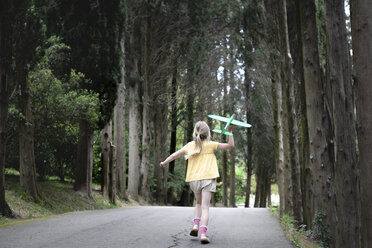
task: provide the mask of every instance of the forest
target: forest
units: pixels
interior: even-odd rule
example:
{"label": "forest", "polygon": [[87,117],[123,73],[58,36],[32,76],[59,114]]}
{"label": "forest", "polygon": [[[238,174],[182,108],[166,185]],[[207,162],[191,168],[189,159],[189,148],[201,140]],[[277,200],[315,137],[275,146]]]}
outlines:
{"label": "forest", "polygon": [[[92,183],[99,184],[104,197],[114,204],[117,198],[159,205],[192,206],[194,202],[192,192],[185,180],[187,161],[179,158],[164,169],[159,166],[160,162],[191,140],[195,123],[200,120],[207,122],[211,129],[225,125],[206,117],[211,114],[229,117],[233,114],[240,120],[252,124],[252,129],[234,127],[235,150],[216,152],[221,177],[217,181],[218,189],[213,198],[214,206],[233,207],[238,206],[271,207],[272,186],[276,186],[280,199],[278,207],[280,215],[290,214],[299,226],[315,232],[317,220],[322,222],[319,239],[323,247],[372,247],[372,219],[369,210],[372,206],[371,155],[372,131],[370,110],[372,106],[372,9],[366,0],[177,0],[67,0],[1,0],[0,27],[0,214],[9,217],[16,217],[5,196],[6,171],[19,171],[19,187],[37,202],[43,200],[38,183],[53,178],[71,184],[78,195],[92,200]],[[213,141],[226,142],[226,135],[212,133]],[[255,202],[249,202],[252,194]]]}

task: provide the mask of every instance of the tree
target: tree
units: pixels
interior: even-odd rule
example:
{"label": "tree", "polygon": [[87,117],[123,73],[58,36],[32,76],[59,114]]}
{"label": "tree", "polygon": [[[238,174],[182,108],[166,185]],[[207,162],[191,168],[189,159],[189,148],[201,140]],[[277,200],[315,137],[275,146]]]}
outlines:
{"label": "tree", "polygon": [[[222,151],[222,162],[221,160],[222,168],[222,203],[224,207],[228,207],[228,195],[227,191],[228,187],[227,166],[228,161],[227,160],[227,153],[226,151]],[[227,60],[227,56],[225,53],[224,59],[223,66],[224,64],[223,75],[223,91],[222,108],[221,110],[222,116],[226,116],[228,111],[227,98],[228,75]],[[221,142],[226,144],[226,138],[224,134],[221,141]],[[223,123],[221,123],[221,130],[223,127]]]}
{"label": "tree", "polygon": [[[121,61],[122,57],[121,44],[123,36],[126,8],[123,0],[117,0],[108,2],[97,0],[93,2],[87,1],[63,2],[58,5],[54,5],[48,16],[53,22],[53,15],[58,17],[57,23],[51,23],[52,28],[56,33],[60,33],[71,47],[72,52],[71,67],[85,74],[86,77],[92,80],[90,84],[83,83],[80,87],[84,89],[89,89],[99,93],[100,103],[100,109],[102,114],[97,127],[102,128],[111,118],[112,112],[116,101],[117,87],[121,79]],[[80,127],[79,151],[85,154],[78,154],[78,162],[76,167],[77,173],[76,172],[75,190],[84,192],[89,195],[91,191],[91,183],[89,182],[91,173],[91,165],[93,150],[93,132],[94,128],[91,123],[81,120]]]}
{"label": "tree", "polygon": [[110,158],[112,138],[112,123],[110,120],[101,131],[101,161],[103,170],[102,171],[102,179],[103,177],[102,183],[103,187],[102,188],[103,195],[104,197],[108,197],[109,193],[110,177],[109,178],[110,170],[110,162],[111,164]]}
{"label": "tree", "polygon": [[139,150],[140,146],[139,133],[139,128],[138,123],[140,123],[139,100],[139,87],[141,82],[140,77],[140,63],[141,35],[140,31],[141,25],[141,19],[139,16],[143,1],[128,1],[128,32],[129,34],[127,43],[128,47],[126,57],[127,57],[126,64],[128,69],[127,73],[129,85],[129,153],[128,184],[128,193],[131,198],[138,201],[138,194],[140,182],[140,163]]}
{"label": "tree", "polygon": [[360,219],[360,226],[361,240],[360,247],[368,247],[372,245],[372,221],[370,211],[372,204],[371,191],[372,183],[370,179],[372,172],[370,164],[371,158],[370,146],[372,138],[372,120],[369,111],[372,107],[372,103],[370,100],[372,96],[371,78],[370,73],[372,70],[371,66],[372,46],[372,27],[370,23],[372,12],[367,1],[353,0],[351,4],[352,45],[353,49],[354,75],[354,82],[356,98],[356,108],[358,143],[360,166],[360,204],[361,208]]}
{"label": "tree", "polygon": [[31,100],[29,74],[29,69],[31,65],[35,60],[36,54],[35,50],[39,42],[41,26],[40,23],[40,18],[37,12],[35,11],[33,2],[24,3],[24,5],[14,27],[18,31],[15,43],[15,60],[16,80],[20,88],[20,93],[18,97],[18,106],[21,117],[18,122],[19,140],[19,159],[20,163],[19,167],[20,175],[20,182],[21,188],[32,196],[36,202],[39,202],[41,197],[37,184],[34,145],[34,127],[33,116],[31,106]]}
{"label": "tree", "polygon": [[12,26],[14,21],[12,11],[14,10],[14,6],[12,5],[13,1],[4,1],[3,7],[0,11],[0,81],[0,213],[5,216],[10,217],[14,217],[14,214],[6,201],[5,196],[5,176],[4,174],[5,170],[6,146],[8,133],[7,132],[9,97],[10,91],[12,84],[10,80],[10,70],[12,45],[11,40],[12,32],[11,34]]}
{"label": "tree", "polygon": [[[336,247],[359,247],[359,171],[357,163],[355,132],[355,122],[352,79],[351,74],[351,62],[347,38],[344,5],[344,1],[330,0],[325,0],[327,38],[328,46],[327,53],[327,79],[326,92],[328,103],[331,108],[331,123],[333,127],[332,139],[334,148],[335,190],[335,194],[337,205],[336,209],[337,217],[337,223],[335,232],[333,245]],[[329,211],[334,211],[334,207],[328,210]]]}
{"label": "tree", "polygon": [[[230,51],[229,56],[229,63],[228,67],[229,73],[229,86],[230,90],[229,99],[229,110],[230,114],[235,113],[235,108],[236,100],[234,99],[239,99],[239,92],[235,91],[236,85],[234,74],[235,56],[235,50],[233,44],[233,42],[230,37],[229,44]],[[236,152],[233,148],[230,152],[230,188],[229,207],[236,207],[235,200],[235,183],[236,185],[235,176],[235,168]]]}
{"label": "tree", "polygon": [[325,89],[319,59],[318,43],[315,14],[315,1],[303,2],[300,1],[300,7],[301,33],[304,73],[304,80],[306,99],[306,112],[308,131],[309,164],[305,166],[306,177],[311,178],[311,182],[306,179],[306,185],[312,188],[306,188],[307,199],[305,208],[307,213],[306,221],[311,221],[316,213],[322,210],[328,212],[324,221],[327,228],[332,226],[335,222],[336,216],[334,212],[335,200],[334,194],[335,190],[334,181],[334,165],[332,159],[333,144],[331,136],[330,113],[324,94]]}
{"label": "tree", "polygon": [[150,200],[150,190],[149,179],[151,144],[150,119],[151,121],[151,98],[150,94],[151,90],[150,77],[150,58],[149,54],[150,46],[150,35],[149,28],[151,20],[149,10],[149,6],[145,7],[146,18],[143,22],[144,30],[142,50],[143,52],[142,60],[143,82],[142,109],[142,155],[140,169],[140,192],[143,198],[148,201]]}
{"label": "tree", "polygon": [[[125,100],[126,96],[125,71],[124,55],[122,61],[121,81],[118,87],[117,98],[117,102],[115,106],[114,113],[114,144],[117,150],[117,173],[118,177],[117,180],[118,190],[119,194],[123,199],[128,200],[126,189],[126,148],[125,129],[126,125],[125,110],[126,101]],[[122,54],[125,55],[125,40],[123,37],[121,44]]]}

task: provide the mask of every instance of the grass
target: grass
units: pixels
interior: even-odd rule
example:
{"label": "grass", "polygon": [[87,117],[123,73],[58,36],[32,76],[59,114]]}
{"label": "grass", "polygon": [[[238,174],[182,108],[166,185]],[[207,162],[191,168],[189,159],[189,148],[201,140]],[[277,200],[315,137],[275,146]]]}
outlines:
{"label": "grass", "polygon": [[98,189],[101,188],[97,185],[93,185],[93,196],[95,201],[75,194],[71,183],[65,183],[51,180],[38,183],[42,197],[41,203],[35,203],[29,194],[21,190],[19,183],[19,174],[15,171],[11,171],[7,170],[6,175],[5,193],[6,200],[10,207],[18,216],[16,219],[6,218],[0,215],[0,226],[16,222],[24,221],[32,219],[37,219],[78,211],[91,210],[106,209],[132,205],[138,205],[138,203],[132,202],[124,202],[119,199],[116,199],[117,205],[112,205],[106,198],[105,200]]}
{"label": "grass", "polygon": [[270,209],[274,214],[274,215],[278,217],[283,228],[288,238],[293,245],[298,248],[321,248],[321,247],[317,245],[312,241],[311,241],[309,237],[310,237],[311,231],[307,231],[303,226],[299,226],[301,227],[297,229],[296,222],[291,216],[287,214],[280,217],[279,213],[278,212],[278,208],[274,207],[270,207]]}

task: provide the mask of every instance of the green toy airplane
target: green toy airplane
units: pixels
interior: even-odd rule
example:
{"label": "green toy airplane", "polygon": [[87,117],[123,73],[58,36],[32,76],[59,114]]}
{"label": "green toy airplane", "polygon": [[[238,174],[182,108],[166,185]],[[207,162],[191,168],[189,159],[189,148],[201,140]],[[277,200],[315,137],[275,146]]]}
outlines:
{"label": "green toy airplane", "polygon": [[233,136],[234,135],[230,132],[228,132],[226,131],[229,125],[231,124],[248,128],[252,127],[252,125],[244,122],[240,121],[234,119],[235,115],[234,114],[229,118],[223,117],[215,115],[208,115],[210,118],[225,122],[227,123],[225,127],[221,130],[215,130],[217,129],[211,130],[214,132],[231,136]]}

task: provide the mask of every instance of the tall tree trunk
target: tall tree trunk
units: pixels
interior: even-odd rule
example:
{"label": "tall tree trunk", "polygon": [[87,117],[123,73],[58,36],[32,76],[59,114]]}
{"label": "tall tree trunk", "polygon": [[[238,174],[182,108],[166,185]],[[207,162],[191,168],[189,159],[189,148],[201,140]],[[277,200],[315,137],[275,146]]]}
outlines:
{"label": "tall tree trunk", "polygon": [[344,1],[340,0],[326,0],[325,2],[328,45],[327,89],[330,89],[330,93],[331,99],[328,99],[328,103],[333,105],[332,119],[333,131],[335,170],[336,200],[337,221],[333,247],[359,247],[359,170],[356,155],[355,126],[355,122],[353,94],[351,72],[351,64],[346,29],[344,6]]}
{"label": "tall tree trunk", "polygon": [[109,199],[112,204],[116,204],[116,185],[117,169],[116,165],[117,161],[117,151],[115,146],[110,142],[110,157],[109,162],[110,160],[109,167],[109,176],[108,195]]}
{"label": "tall tree trunk", "polygon": [[[194,86],[193,84],[188,87],[191,87],[187,90],[186,109],[186,122],[185,139],[185,143],[189,142],[193,140],[194,119],[194,103],[195,97],[194,90]],[[181,199],[180,201],[182,206],[192,206],[193,200],[194,199],[190,197],[190,188],[188,182],[184,187],[182,192]]]}
{"label": "tall tree trunk", "polygon": [[135,83],[129,86],[129,91],[130,95],[129,124],[129,161],[128,184],[128,193],[130,197],[134,200],[138,201],[139,179],[139,169],[140,165],[139,148],[139,128],[138,123],[140,123],[140,115],[138,107],[139,96],[138,95],[138,85],[139,84]]}
{"label": "tall tree trunk", "polygon": [[256,168],[256,175],[255,173],[256,179],[256,188],[255,197],[254,206],[255,208],[259,207],[260,198],[261,194],[262,186],[261,188],[261,183],[262,175],[261,177],[262,171],[262,165],[257,165]]}
{"label": "tall tree trunk", "polygon": [[273,110],[274,123],[275,141],[275,147],[276,181],[278,185],[279,194],[280,198],[279,211],[281,216],[283,215],[285,207],[286,202],[284,198],[285,193],[284,176],[284,159],[283,142],[282,107],[282,89],[280,71],[280,64],[279,55],[280,47],[277,41],[282,39],[279,34],[282,30],[279,30],[279,6],[278,1],[272,0],[265,0],[265,8],[272,18],[267,18],[267,24],[268,30],[272,34],[268,36],[268,42],[273,49],[270,52],[270,76],[272,84]]}
{"label": "tall tree trunk", "polygon": [[236,207],[235,200],[235,151],[233,148],[230,152],[231,159],[230,164],[230,196],[229,207]]}
{"label": "tall tree trunk", "polygon": [[[229,43],[230,52],[229,59],[229,84],[230,90],[229,103],[229,107],[230,115],[234,114],[235,112],[235,97],[234,93],[235,89],[234,68],[235,61],[234,60],[234,45],[230,38]],[[230,150],[230,189],[229,206],[232,207],[236,207],[235,200],[235,149]]]}
{"label": "tall tree trunk", "polygon": [[271,194],[271,176],[269,173],[269,177],[267,181],[266,191],[267,195],[266,193],[267,202],[267,206],[271,206],[272,205]]}
{"label": "tall tree trunk", "polygon": [[167,151],[167,144],[168,118],[168,104],[164,95],[164,92],[167,92],[167,79],[162,77],[162,81],[159,89],[160,95],[158,97],[156,105],[157,105],[155,120],[155,125],[157,128],[155,137],[156,141],[155,146],[157,149],[155,156],[155,164],[158,166],[155,166],[154,175],[156,179],[156,198],[158,203],[163,204],[167,204],[167,190],[166,188],[167,172],[165,168],[161,168],[159,165],[162,158],[166,157]]}
{"label": "tall tree trunk", "polygon": [[[11,26],[9,17],[5,15],[0,15],[0,72],[0,214],[9,217],[15,217],[15,215],[12,211],[5,199],[5,165],[6,157],[7,129],[10,85],[11,86],[8,76],[11,58],[11,37],[8,36],[12,28]],[[5,10],[9,9],[9,1],[2,5]]]}
{"label": "tall tree trunk", "polygon": [[292,163],[291,176],[293,188],[292,192],[294,217],[297,223],[303,223],[302,189],[301,158],[301,94],[300,88],[303,81],[302,46],[300,32],[301,32],[299,12],[298,11],[298,5],[295,0],[288,0],[288,8],[287,6],[288,14],[288,36],[292,38],[288,40],[288,45],[291,56],[287,59],[289,64],[289,68],[291,72],[289,92],[289,116],[292,125],[290,139],[290,151]]}
{"label": "tall tree trunk", "polygon": [[[253,168],[252,161],[252,132],[251,128],[247,128],[247,148],[246,157],[247,177],[246,190],[245,207],[249,207],[250,203],[251,185],[251,181]],[[248,123],[251,116],[251,100],[250,91],[251,85],[250,87],[251,81],[249,75],[247,65],[248,67],[248,63],[245,63],[246,65],[244,70],[245,74],[244,81],[245,79],[244,85],[245,83],[245,90],[246,112],[246,119]]]}
{"label": "tall tree trunk", "polygon": [[149,14],[148,7],[145,7],[146,14],[147,18],[143,23],[144,27],[143,44],[143,61],[142,65],[144,82],[143,83],[143,92],[142,101],[143,105],[142,124],[142,153],[140,173],[140,181],[141,185],[140,192],[142,196],[146,201],[150,201],[150,191],[149,178],[150,160],[151,144],[150,121],[151,118],[150,113],[150,87],[151,87],[149,75],[150,61],[149,51],[150,47],[149,41],[150,37],[150,32],[149,32],[151,17],[150,19]]}
{"label": "tall tree trunk", "polygon": [[139,107],[139,86],[141,77],[139,67],[141,51],[141,27],[142,15],[141,10],[143,6],[143,1],[139,1],[127,0],[129,22],[128,27],[129,36],[126,36],[130,39],[126,43],[128,47],[126,55],[127,59],[126,69],[128,67],[128,73],[127,71],[129,86],[129,149],[128,184],[128,194],[132,199],[137,201],[140,182],[140,162],[139,151],[140,147],[139,132],[139,123],[141,123]]}
{"label": "tall tree trunk", "polygon": [[101,143],[102,163],[102,168],[103,186],[102,188],[103,196],[107,198],[109,196],[108,192],[109,192],[110,177],[109,176],[110,172],[109,168],[110,162],[110,157],[111,151],[110,151],[112,140],[112,123],[113,122],[109,121],[102,130],[101,133]]}
{"label": "tall tree trunk", "polygon": [[284,173],[285,169],[285,158],[283,140],[284,133],[283,128],[283,123],[282,119],[283,119],[281,112],[282,112],[282,87],[280,78],[277,71],[274,68],[273,63],[272,66],[271,79],[273,82],[273,98],[274,112],[276,149],[276,170],[277,180],[280,198],[280,215],[285,214],[287,209],[286,204],[288,204],[285,198],[286,193],[285,192],[285,187],[287,186],[285,183],[285,177]]}
{"label": "tall tree trunk", "polygon": [[[372,108],[372,65],[371,61],[372,55],[372,9],[369,1],[353,0],[351,3],[351,13],[352,35],[354,70],[354,81],[356,97],[357,123],[358,143],[360,166],[360,204],[361,208],[360,215],[360,220],[361,242],[360,247],[372,247],[372,217],[370,212],[372,208],[372,182],[371,178],[372,174],[372,169],[371,165],[372,157],[371,149],[372,145],[372,118],[370,111]],[[350,182],[351,185],[356,182]]]}
{"label": "tall tree trunk", "polygon": [[[6,152],[7,130],[8,113],[9,97],[9,86],[8,81],[7,74],[4,67],[0,61],[0,214],[7,217],[15,217],[15,216],[5,199],[5,164]],[[4,32],[3,23],[4,19],[0,17],[0,36],[3,37],[3,30]],[[0,41],[0,50],[4,49],[3,41]]]}
{"label": "tall tree trunk", "polygon": [[[311,192],[311,185],[307,182],[311,182],[311,176],[306,167],[309,163],[308,140],[306,113],[306,99],[304,83],[303,57],[302,50],[301,29],[300,8],[298,0],[290,0],[289,17],[288,26],[290,37],[294,37],[290,41],[290,48],[293,60],[294,78],[295,82],[293,86],[294,98],[294,102],[292,105],[297,113],[294,119],[294,134],[293,138],[294,142],[294,148],[296,159],[296,163],[295,170],[292,170],[293,173],[292,180],[297,182],[300,187],[293,190],[294,196],[294,212],[298,223],[303,223],[310,229],[313,221],[309,215],[311,206],[310,194]],[[301,214],[302,210],[302,216],[298,216]]]}
{"label": "tall tree trunk", "polygon": [[260,187],[261,188],[260,192],[259,203],[259,207],[264,208],[267,206],[267,195],[268,189],[269,173],[267,166],[265,165],[266,166],[262,166],[261,180]]}
{"label": "tall tree trunk", "polygon": [[[222,203],[224,207],[228,207],[228,195],[227,190],[228,186],[227,184],[228,180],[227,175],[227,153],[226,151],[222,151],[222,162],[221,160],[222,168]],[[225,56],[224,60],[223,81],[223,90],[222,111],[222,115],[226,117],[227,111],[227,83],[228,79],[227,72],[227,56]],[[226,136],[222,135],[221,141],[222,143],[226,143]],[[223,123],[221,123],[221,131],[223,127],[222,128]]]}
{"label": "tall tree trunk", "polygon": [[[314,183],[313,178],[315,177],[310,158],[310,144],[308,128],[307,112],[307,107],[306,84],[307,86],[310,79],[312,81],[317,80],[321,81],[321,74],[319,62],[319,58],[315,57],[318,52],[317,41],[317,35],[315,13],[315,5],[314,1],[296,1],[298,13],[300,20],[300,36],[303,56],[302,54],[303,78],[303,84],[301,84],[301,111],[302,117],[301,121],[302,155],[302,189],[303,215],[304,222],[310,230],[312,228],[314,212],[314,189],[313,191]],[[314,66],[310,63],[318,63],[315,67],[316,69],[314,75],[308,73],[313,73],[309,67],[310,66]],[[312,56],[311,60],[307,57]],[[315,113],[315,109],[311,111]],[[306,48],[307,53],[304,52]],[[308,64],[305,63],[307,59]]]}
{"label": "tall tree trunk", "polygon": [[300,1],[301,34],[304,72],[304,79],[306,98],[306,109],[308,132],[309,163],[305,167],[305,176],[311,175],[312,180],[306,180],[306,185],[308,185],[307,194],[308,193],[306,210],[308,213],[308,221],[312,220],[315,213],[321,210],[325,211],[327,215],[324,221],[326,227],[332,229],[336,219],[336,215],[334,209],[335,206],[334,183],[333,144],[331,134],[331,130],[329,118],[330,116],[328,108],[325,101],[324,94],[323,82],[319,60],[318,44],[315,13],[315,1]]}
{"label": "tall tree trunk", "polygon": [[123,55],[123,62],[122,69],[121,82],[118,86],[117,93],[117,101],[116,105],[114,109],[114,144],[117,150],[117,182],[118,190],[120,195],[123,199],[128,200],[126,189],[126,150],[125,127],[126,122],[125,113],[125,98],[126,94],[125,83],[125,68],[124,61],[125,41],[124,37],[122,40],[121,47]]}
{"label": "tall tree trunk", "polygon": [[93,199],[92,190],[92,180],[93,158],[93,139],[94,133],[92,128],[90,124],[85,120],[80,120],[79,125],[79,139],[76,170],[75,178],[74,189],[77,193],[83,196],[87,196],[88,198]]}
{"label": "tall tree trunk", "polygon": [[[177,65],[175,61],[173,72],[172,84],[171,89],[171,131],[170,148],[170,152],[168,153],[172,154],[176,151],[177,131],[178,122],[177,111],[178,113],[177,104],[177,90],[178,86],[177,77],[178,74],[177,69]],[[171,161],[169,165],[169,182],[173,181],[174,177],[174,173],[175,161]],[[172,206],[175,202],[174,193],[173,194],[173,189],[171,186],[168,190],[168,202],[172,204]]]}
{"label": "tall tree trunk", "polygon": [[[150,121],[150,107],[148,91],[148,89],[145,89],[144,95],[143,106],[142,129],[142,148],[141,171],[141,187],[140,191],[143,198],[148,201],[150,200],[150,190],[149,181],[150,159],[151,144]],[[149,87],[148,84],[145,88]]]}
{"label": "tall tree trunk", "polygon": [[34,129],[33,118],[31,108],[31,104],[30,87],[28,77],[28,72],[25,65],[20,62],[17,66],[17,70],[18,82],[20,84],[19,107],[22,114],[22,118],[19,122],[19,147],[20,169],[20,184],[22,189],[27,192],[33,197],[36,202],[40,202],[40,194],[37,186],[36,171],[35,159],[34,152]]}
{"label": "tall tree trunk", "polygon": [[283,170],[284,182],[284,197],[285,204],[283,210],[285,214],[289,214],[293,215],[294,206],[293,199],[293,188],[292,175],[291,171],[294,163],[293,153],[292,131],[293,123],[290,108],[291,110],[290,95],[289,90],[293,82],[292,77],[292,66],[289,48],[287,18],[287,11],[286,0],[281,0],[279,3],[279,20],[280,40],[281,68],[281,82],[282,86],[281,95],[281,102],[282,106],[280,111],[282,124],[283,152],[284,172]]}

